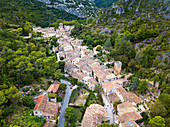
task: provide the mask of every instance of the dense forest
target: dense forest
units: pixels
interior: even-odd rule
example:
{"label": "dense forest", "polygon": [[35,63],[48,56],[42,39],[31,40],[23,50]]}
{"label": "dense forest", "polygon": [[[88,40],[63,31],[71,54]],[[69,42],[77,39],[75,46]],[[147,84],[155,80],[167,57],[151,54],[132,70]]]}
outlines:
{"label": "dense forest", "polygon": [[52,8],[49,8],[44,4],[35,0],[1,0],[0,3],[0,22],[8,23],[13,24],[19,24],[24,23],[27,21],[31,22],[37,26],[45,27],[49,26],[49,24],[54,22],[58,19],[63,19],[68,21],[72,20],[76,20],[80,19],[76,16],[68,13],[67,12]]}
{"label": "dense forest", "polygon": [[[34,82],[38,82],[42,84],[42,77],[50,76],[54,79],[58,79],[62,77],[63,73],[64,63],[62,62],[56,62],[57,59],[53,52],[49,52],[52,47],[48,45],[56,45],[56,38],[52,38],[48,40],[40,39],[41,40],[31,39],[26,40],[19,35],[17,31],[11,31],[8,25],[0,25],[3,26],[3,29],[0,29],[0,101],[1,99],[0,106],[0,126],[20,125],[24,127],[26,123],[29,126],[42,126],[46,120],[33,116],[27,115],[33,112],[30,108],[34,108],[33,98],[25,96],[22,98],[21,92],[19,91],[22,87],[33,83]],[[32,26],[27,21],[22,27],[29,32],[32,32]],[[11,118],[10,115],[14,113],[21,117],[17,117]],[[36,91],[32,91],[32,95],[35,95],[35,93],[39,88],[34,87]],[[46,89],[49,87],[41,85],[42,88]],[[23,105],[27,106],[26,109],[21,106]],[[22,29],[21,27],[17,29]]]}

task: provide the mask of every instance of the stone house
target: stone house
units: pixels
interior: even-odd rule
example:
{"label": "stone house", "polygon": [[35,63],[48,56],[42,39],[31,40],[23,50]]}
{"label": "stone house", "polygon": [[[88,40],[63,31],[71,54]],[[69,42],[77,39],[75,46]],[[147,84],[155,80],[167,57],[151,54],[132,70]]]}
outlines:
{"label": "stone house", "polygon": [[58,113],[59,109],[59,105],[57,103],[51,102],[48,101],[48,95],[44,94],[46,95],[42,95],[40,96],[34,101],[36,105],[35,106],[33,110],[34,116],[36,116],[49,119],[56,115]]}
{"label": "stone house", "polygon": [[122,62],[118,61],[117,60],[114,64],[114,73],[115,75],[119,75],[121,72]]}
{"label": "stone house", "polygon": [[87,76],[83,78],[83,83],[87,85],[90,90],[94,91],[95,86],[98,85],[98,82],[94,79],[91,77]]}

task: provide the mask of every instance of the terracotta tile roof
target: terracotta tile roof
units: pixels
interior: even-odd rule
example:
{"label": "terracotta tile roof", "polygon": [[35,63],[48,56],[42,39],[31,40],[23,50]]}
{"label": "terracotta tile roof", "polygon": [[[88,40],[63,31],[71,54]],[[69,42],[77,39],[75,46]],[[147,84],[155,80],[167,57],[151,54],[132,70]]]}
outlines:
{"label": "terracotta tile roof", "polygon": [[106,76],[108,78],[106,79],[111,79],[116,78],[115,74],[112,73]]}
{"label": "terracotta tile roof", "polygon": [[119,104],[117,106],[118,110],[122,110],[130,107],[135,107],[133,106],[135,105],[130,102],[123,102],[125,103]]}
{"label": "terracotta tile roof", "polygon": [[130,112],[126,113],[120,116],[119,119],[120,122],[123,123],[130,121],[135,121],[141,119],[142,117],[139,113],[135,112]]}
{"label": "terracotta tile roof", "polygon": [[89,81],[88,82],[92,83],[93,84],[98,84],[98,83],[95,79],[91,78],[87,80]]}
{"label": "terracotta tile roof", "polygon": [[105,85],[104,88],[105,89],[109,91],[109,90],[114,89],[124,89],[119,85],[110,83],[109,85]]}
{"label": "terracotta tile roof", "polygon": [[107,113],[106,109],[102,106],[97,104],[91,104],[86,110],[86,111],[83,118],[81,127],[98,127],[98,126],[102,121],[106,121],[108,116]]}
{"label": "terracotta tile roof", "polygon": [[126,121],[128,122],[122,123],[122,126],[124,127],[139,127],[139,125],[134,121]]}
{"label": "terracotta tile roof", "polygon": [[52,122],[46,122],[43,127],[55,127],[55,124]]}
{"label": "terracotta tile roof", "polygon": [[53,91],[57,92],[59,88],[59,85],[61,84],[51,84],[47,91],[48,92],[52,92]]}
{"label": "terracotta tile roof", "polygon": [[87,76],[88,75],[86,75],[81,72],[76,72],[72,74],[73,77],[79,79],[79,80],[83,80],[83,78]]}
{"label": "terracotta tile roof", "polygon": [[76,66],[80,67],[84,65],[85,64],[87,64],[85,62],[81,60],[81,62],[80,60],[77,64],[76,62]]}
{"label": "terracotta tile roof", "polygon": [[43,112],[46,113],[53,115],[57,114],[59,107],[60,106],[56,103],[50,102],[48,102],[48,96],[46,95],[41,95],[43,96],[39,96],[36,101],[37,101],[36,105],[33,110],[33,111],[38,110]]}
{"label": "terracotta tile roof", "polygon": [[33,101],[36,102],[36,106],[35,104],[34,110],[38,110],[41,103],[44,97],[45,96],[40,96],[35,100]]}
{"label": "terracotta tile roof", "polygon": [[68,73],[74,73],[79,71],[79,69],[74,67],[71,67],[67,69]]}
{"label": "terracotta tile roof", "polygon": [[136,94],[131,91],[129,93],[128,91],[124,97],[124,101],[127,102],[125,101],[131,102],[138,103],[142,102],[142,99],[136,95]]}
{"label": "terracotta tile roof", "polygon": [[108,95],[108,97],[112,104],[113,103],[117,101],[121,101],[120,100],[115,94],[116,93],[111,93],[113,94]]}
{"label": "terracotta tile roof", "polygon": [[81,66],[81,70],[84,70],[88,72],[92,72],[92,70],[87,64],[83,64],[85,65]]}
{"label": "terracotta tile roof", "polygon": [[119,93],[123,98],[124,102],[131,102],[138,103],[142,102],[142,99],[139,97],[134,93],[132,91],[128,92],[122,87],[118,88],[117,90]]}
{"label": "terracotta tile roof", "polygon": [[135,108],[135,104],[133,104],[130,102],[124,102],[124,103],[117,105],[118,115],[120,115],[120,116],[129,112],[135,112],[138,110]]}

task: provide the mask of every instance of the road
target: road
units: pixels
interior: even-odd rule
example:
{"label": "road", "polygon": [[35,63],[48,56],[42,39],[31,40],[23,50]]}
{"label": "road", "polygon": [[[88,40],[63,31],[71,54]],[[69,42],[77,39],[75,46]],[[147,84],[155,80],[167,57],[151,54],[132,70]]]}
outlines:
{"label": "road", "polygon": [[113,111],[113,107],[112,106],[105,95],[102,93],[103,102],[105,105],[106,110],[107,108],[108,118],[109,116],[110,123],[115,123],[114,119],[114,115],[112,111]]}
{"label": "road", "polygon": [[67,88],[65,94],[66,92],[65,97],[66,98],[64,98],[60,112],[59,122],[59,126],[57,127],[64,127],[65,120],[64,113],[65,115],[65,110],[68,106],[69,101],[72,91],[72,89],[70,89],[69,83],[69,82],[65,84],[67,84]]}

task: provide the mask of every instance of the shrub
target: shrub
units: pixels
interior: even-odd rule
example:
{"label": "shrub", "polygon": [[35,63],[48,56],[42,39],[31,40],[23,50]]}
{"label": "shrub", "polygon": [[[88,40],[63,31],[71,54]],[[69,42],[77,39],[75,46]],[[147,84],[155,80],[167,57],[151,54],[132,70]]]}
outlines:
{"label": "shrub", "polygon": [[96,51],[101,51],[101,46],[98,46],[96,49]]}
{"label": "shrub", "polygon": [[25,87],[27,88],[23,88],[23,92],[25,92],[29,91],[30,87]]}
{"label": "shrub", "polygon": [[38,89],[40,88],[36,87],[34,89],[36,92],[40,90]]}
{"label": "shrub", "polygon": [[60,60],[64,60],[64,57],[60,57]]}
{"label": "shrub", "polygon": [[31,95],[36,95],[36,92],[32,90],[31,91]]}
{"label": "shrub", "polygon": [[50,93],[49,92],[48,97],[53,98],[57,97],[56,96],[56,94],[54,93]]}
{"label": "shrub", "polygon": [[58,102],[62,102],[62,97],[61,96],[57,96],[57,100]]}

